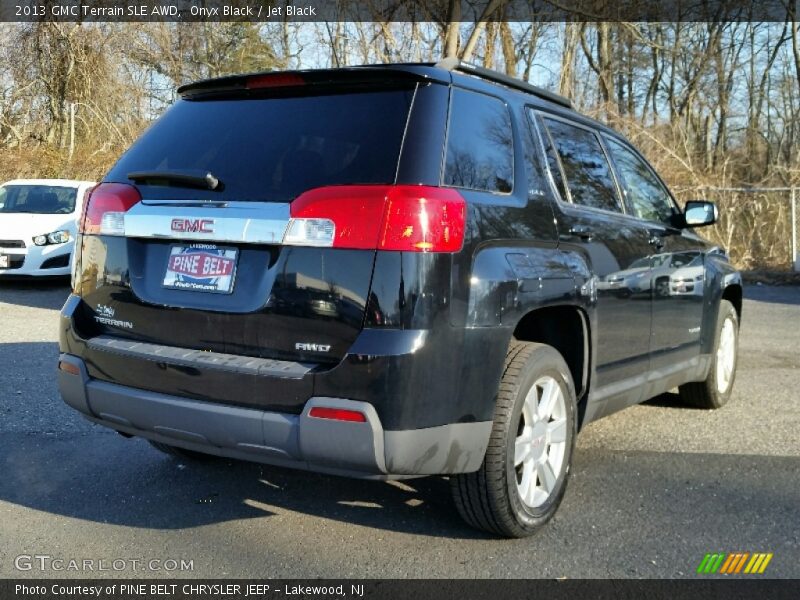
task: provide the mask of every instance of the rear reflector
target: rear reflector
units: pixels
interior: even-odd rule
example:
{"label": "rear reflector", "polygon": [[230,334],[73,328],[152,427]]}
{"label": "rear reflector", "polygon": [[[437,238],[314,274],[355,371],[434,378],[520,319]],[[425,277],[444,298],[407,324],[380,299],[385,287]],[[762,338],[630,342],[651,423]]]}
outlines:
{"label": "rear reflector", "polygon": [[73,375],[79,375],[80,371],[78,367],[71,363],[63,361],[59,361],[58,366],[59,370],[60,370]]}
{"label": "rear reflector", "polygon": [[356,411],[341,409],[321,407],[313,407],[309,412],[309,417],[351,422],[366,422],[366,418],[363,413]]}
{"label": "rear reflector", "polygon": [[284,245],[321,246],[339,248],[388,250],[418,252],[458,252],[463,244],[466,214],[466,204],[462,196],[454,189],[425,186],[399,185],[367,186],[331,186],[312,189],[300,195],[291,205],[291,220],[283,241]]}
{"label": "rear reflector", "polygon": [[84,234],[124,235],[124,214],[142,199],[137,188],[129,184],[109,183],[101,183],[92,190],[85,202],[79,230]]}

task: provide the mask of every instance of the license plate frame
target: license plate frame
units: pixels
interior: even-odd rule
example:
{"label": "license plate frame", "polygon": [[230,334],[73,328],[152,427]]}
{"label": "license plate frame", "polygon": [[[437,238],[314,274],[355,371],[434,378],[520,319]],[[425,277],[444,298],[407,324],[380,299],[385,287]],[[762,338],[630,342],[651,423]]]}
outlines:
{"label": "license plate frame", "polygon": [[162,281],[162,288],[203,293],[232,294],[234,290],[239,253],[239,248],[203,243],[191,243],[187,244],[174,244],[170,246]]}

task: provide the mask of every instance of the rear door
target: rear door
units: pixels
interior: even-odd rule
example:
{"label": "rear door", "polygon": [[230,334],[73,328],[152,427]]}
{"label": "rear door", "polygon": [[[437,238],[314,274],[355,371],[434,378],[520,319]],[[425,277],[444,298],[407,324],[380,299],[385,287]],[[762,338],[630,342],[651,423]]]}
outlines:
{"label": "rear door", "polygon": [[538,113],[537,118],[552,181],[560,201],[556,206],[560,249],[580,253],[588,263],[594,277],[586,283],[596,296],[596,315],[592,337],[596,368],[592,397],[595,402],[611,401],[609,406],[595,405],[595,416],[640,400],[642,385],[648,369],[651,321],[651,248],[649,231],[639,220],[626,213],[611,167],[597,132],[591,128],[555,115]]}
{"label": "rear door", "polygon": [[[394,184],[407,119],[416,94],[416,84],[387,83],[365,86],[248,90],[180,100],[119,161],[103,182],[134,185],[142,199],[123,215],[118,235],[84,235],[79,289],[88,310],[79,326],[90,336],[104,335],[160,345],[330,366],[340,360],[362,328],[376,250],[281,246],[290,216],[289,203],[308,190],[322,186]],[[214,187],[201,185],[207,173],[219,182]],[[175,179],[175,173],[191,175],[188,186]]]}

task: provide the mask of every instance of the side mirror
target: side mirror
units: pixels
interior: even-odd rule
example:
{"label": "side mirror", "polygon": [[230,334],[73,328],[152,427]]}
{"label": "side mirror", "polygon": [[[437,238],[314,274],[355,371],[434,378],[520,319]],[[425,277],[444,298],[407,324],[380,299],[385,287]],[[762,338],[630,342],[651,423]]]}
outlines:
{"label": "side mirror", "polygon": [[699,200],[697,201],[690,201],[686,202],[684,213],[684,221],[686,226],[693,227],[707,226],[716,223],[718,219],[718,210],[716,206],[713,202]]}

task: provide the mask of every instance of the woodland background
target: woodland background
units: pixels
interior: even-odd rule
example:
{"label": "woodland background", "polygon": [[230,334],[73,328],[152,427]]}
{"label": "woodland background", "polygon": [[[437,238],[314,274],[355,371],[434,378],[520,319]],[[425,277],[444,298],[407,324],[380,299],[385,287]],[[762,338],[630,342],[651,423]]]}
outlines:
{"label": "woodland background", "polygon": [[406,61],[435,61],[451,55],[527,80],[571,98],[577,108],[621,130],[644,152],[682,200],[701,196],[719,202],[723,220],[707,233],[727,250],[740,268],[789,268],[791,229],[789,192],[726,192],[709,187],[800,187],[800,38],[797,15],[784,22],[504,22],[504,1],[491,0],[478,22],[460,22],[455,0],[429,3],[429,21],[414,23],[385,22],[159,23],[0,23],[0,179],[35,177],[100,178],[126,148],[175,98],[175,87],[188,81],[231,73]]}

